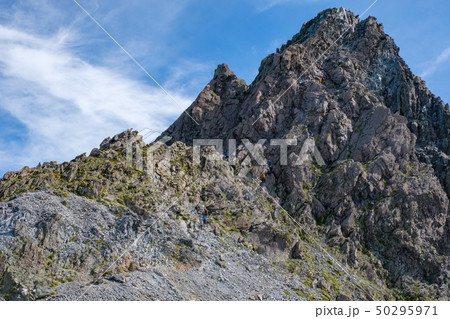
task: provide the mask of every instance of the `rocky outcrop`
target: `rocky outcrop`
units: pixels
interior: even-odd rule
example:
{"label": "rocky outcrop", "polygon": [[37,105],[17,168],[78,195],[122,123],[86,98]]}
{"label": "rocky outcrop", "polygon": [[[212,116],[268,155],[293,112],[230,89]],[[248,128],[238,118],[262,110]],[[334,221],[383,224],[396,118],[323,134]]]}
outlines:
{"label": "rocky outcrop", "polygon": [[[83,154],[69,163],[58,164],[54,162],[5,174],[0,183],[0,197],[5,208],[0,220],[0,254],[1,297],[8,299],[187,299],[335,299],[339,300],[406,299],[449,299],[450,240],[449,195],[450,175],[448,171],[450,115],[448,106],[429,92],[422,80],[413,75],[399,55],[399,49],[373,16],[361,21],[352,12],[329,8],[309,22],[286,44],[262,61],[258,75],[250,85],[237,78],[224,63],[218,67],[212,80],[193,103],[155,143],[146,146],[137,132],[129,130],[105,140],[87,156]],[[199,163],[193,162],[193,141],[197,138],[220,138],[233,159],[234,148],[227,141],[237,139],[236,162],[231,164],[211,147],[202,147]],[[280,144],[269,142],[275,139],[290,139],[286,156],[280,156]],[[257,149],[272,166],[264,181],[260,179],[270,165],[256,161]],[[251,287],[236,287],[231,282],[249,283],[245,276],[252,277]],[[205,210],[208,222],[202,229],[200,221]],[[249,152],[248,145],[259,141],[261,145]],[[133,250],[122,255],[136,241]],[[211,279],[200,278],[206,272]],[[265,286],[274,292],[271,296]]]}
{"label": "rocky outcrop", "polygon": [[[228,131],[239,123],[239,118],[235,116],[241,111],[240,106],[246,94],[248,87],[243,79],[238,79],[226,64],[218,65],[212,80],[199,95],[190,109],[168,128],[165,134],[171,136],[174,140],[181,140],[188,145],[192,145],[192,140],[201,136],[210,136],[225,137]],[[202,125],[197,125],[202,122]]]}
{"label": "rocky outcrop", "polygon": [[[288,138],[297,140],[297,146],[291,147],[288,155],[291,165],[280,165],[279,148],[271,147],[268,142],[263,146],[265,157],[275,164],[266,186],[269,192],[282,200],[282,204],[301,223],[314,223],[328,235],[330,244],[348,255],[348,262],[358,267],[357,255],[362,251],[370,250],[388,272],[391,285],[405,291],[413,299],[424,292],[422,285],[428,286],[427,298],[448,298],[449,272],[449,180],[448,165],[449,107],[427,89],[424,82],[412,73],[399,54],[399,49],[373,16],[361,21],[353,13],[334,8],[322,12],[314,19],[303,26],[300,32],[273,54],[262,61],[258,76],[248,88],[240,106],[230,110],[239,123],[226,127],[216,120],[213,128],[205,130],[202,121],[185,133],[178,131],[174,139],[192,144],[192,138],[226,138],[258,140]],[[310,131],[326,165],[321,167],[313,161],[301,167],[295,166]],[[187,110],[204,107],[196,102]],[[259,179],[262,168],[252,176]],[[176,123],[189,120],[182,116]],[[225,108],[221,116],[230,116]],[[238,152],[245,152],[245,148],[238,148]],[[173,134],[171,128],[165,134]],[[324,54],[337,39],[339,40]]]}
{"label": "rocky outcrop", "polygon": [[[0,221],[0,272],[2,283],[0,294],[7,300],[30,300],[45,299],[68,300],[113,300],[248,299],[258,294],[269,300],[334,299],[343,288],[353,299],[382,298],[392,295],[384,284],[378,287],[358,276],[343,276],[343,272],[349,272],[340,254],[331,254],[318,242],[319,234],[312,230],[300,233],[295,223],[291,223],[274,198],[261,191],[259,185],[239,176],[223,157],[210,148],[202,150],[200,167],[194,167],[190,159],[192,149],[181,143],[160,147],[152,159],[153,172],[138,170],[134,161],[126,162],[128,142],[141,143],[135,132],[127,131],[103,143],[94,156],[82,156],[69,163],[58,165],[27,169],[27,174],[11,174],[1,181],[1,196],[10,198],[2,202]],[[250,278],[254,279],[253,284],[237,287],[235,282],[245,282]],[[206,225],[200,222],[205,213],[208,219]],[[326,288],[319,285],[319,281],[329,283]],[[96,185],[104,185],[103,191],[97,190]],[[145,154],[153,144],[140,151]],[[363,284],[366,288],[358,289]]]}

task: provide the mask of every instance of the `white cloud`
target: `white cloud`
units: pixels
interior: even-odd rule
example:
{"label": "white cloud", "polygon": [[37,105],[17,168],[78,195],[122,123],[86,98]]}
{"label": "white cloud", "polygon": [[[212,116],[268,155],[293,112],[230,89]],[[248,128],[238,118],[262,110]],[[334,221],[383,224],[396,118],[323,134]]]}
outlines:
{"label": "white cloud", "polygon": [[427,65],[426,69],[422,73],[420,76],[424,78],[431,75],[436,72],[443,63],[447,61],[450,57],[450,47],[448,47],[435,59],[426,63]]}
{"label": "white cloud", "polygon": [[[70,31],[62,31],[53,36],[43,37],[32,35],[13,28],[0,25],[0,107],[10,113],[28,128],[28,141],[26,145],[20,145],[15,149],[3,149],[0,143],[0,172],[10,168],[11,163],[33,166],[43,160],[69,160],[80,153],[98,145],[104,137],[112,135],[131,127],[139,130],[148,127],[161,132],[183,111],[178,106],[150,81],[146,83],[136,81],[117,69],[93,65],[79,58],[66,44],[75,37]],[[193,98],[182,95],[172,94],[182,107],[187,107]],[[7,163],[3,154],[9,154]]]}

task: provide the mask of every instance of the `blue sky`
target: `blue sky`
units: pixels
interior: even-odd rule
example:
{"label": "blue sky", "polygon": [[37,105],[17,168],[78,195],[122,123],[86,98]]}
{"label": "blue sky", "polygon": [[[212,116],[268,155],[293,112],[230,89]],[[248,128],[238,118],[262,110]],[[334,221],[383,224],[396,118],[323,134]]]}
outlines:
{"label": "blue sky", "polygon": [[[9,171],[51,160],[67,161],[84,152],[88,152],[105,138],[129,128],[162,131],[176,119],[210,80],[217,65],[224,62],[240,77],[250,83],[256,75],[261,60],[297,33],[303,24],[326,8],[343,6],[357,13],[363,12],[375,0],[238,0],[218,1],[196,0],[126,0],[78,0],[119,43],[177,100],[176,104],[104,34],[72,0],[1,0],[0,5],[0,176]],[[400,53],[415,74],[423,77],[431,91],[446,102],[450,102],[450,76],[450,26],[448,22],[450,2],[442,0],[379,0],[366,15],[375,16],[385,27],[385,32],[392,36],[400,48]]]}

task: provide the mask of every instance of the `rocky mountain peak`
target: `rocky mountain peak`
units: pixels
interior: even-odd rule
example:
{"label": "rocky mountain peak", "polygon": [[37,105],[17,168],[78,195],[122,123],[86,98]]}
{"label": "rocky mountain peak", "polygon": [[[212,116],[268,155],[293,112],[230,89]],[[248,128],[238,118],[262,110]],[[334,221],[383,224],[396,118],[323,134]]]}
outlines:
{"label": "rocky mountain peak", "polygon": [[[413,74],[399,54],[399,48],[377,20],[371,17],[361,21],[353,13],[339,9],[327,9],[302,26],[300,32],[278,50],[262,61],[258,75],[250,86],[239,93],[211,101],[200,97],[209,96],[209,85],[188,110],[208,120],[198,122],[199,126],[184,126],[191,120],[182,115],[166,132],[189,146],[194,138],[247,139],[255,142],[261,139],[296,138],[300,145],[291,148],[288,157],[295,161],[299,156],[301,145],[310,133],[328,168],[320,169],[314,164],[307,168],[280,165],[279,151],[267,143],[263,147],[265,156],[275,163],[272,173],[264,185],[275,197],[284,198],[283,205],[302,219],[337,226],[342,236],[372,251],[381,258],[399,285],[405,289],[426,278],[442,287],[448,287],[449,275],[444,268],[450,263],[447,257],[443,263],[437,255],[448,255],[450,250],[449,219],[450,172],[448,164],[450,152],[450,112],[448,106],[430,92],[423,81]],[[409,242],[424,230],[436,245],[437,256],[429,256],[427,263],[421,258],[421,270],[417,270],[413,256],[426,251],[425,245],[411,245],[404,251],[396,245],[396,259],[392,259],[392,243]],[[257,179],[264,171],[264,166],[253,170],[252,176]],[[440,269],[439,274],[429,276],[428,269]],[[237,158],[245,158],[246,150],[241,148]],[[397,271],[399,261],[403,265],[402,271]],[[384,221],[396,226],[387,228]]]}
{"label": "rocky mountain peak", "polygon": [[346,30],[358,23],[359,19],[353,12],[340,8],[334,8],[330,9],[327,9],[319,13],[315,18],[304,24],[299,32],[289,41],[278,50],[283,51],[292,44],[301,44],[315,37],[338,37]]}
{"label": "rocky mountain peak", "polygon": [[[119,282],[128,298],[159,296],[154,298],[182,299],[197,290],[201,298],[227,298],[215,291],[237,291],[225,282],[241,282],[253,272],[255,264],[261,270],[251,289],[262,289],[255,283],[273,283],[273,278],[280,278],[270,289],[271,297],[264,293],[252,298],[291,299],[304,293],[318,299],[450,299],[450,111],[447,105],[427,89],[425,82],[413,74],[400,55],[393,39],[384,33],[383,26],[372,17],[363,20],[341,8],[324,10],[279,50],[262,60],[258,75],[249,86],[224,64],[218,66],[212,79],[186,111],[163,133],[172,137],[168,145],[159,148],[148,157],[155,144],[144,145],[138,134],[130,129],[102,142],[89,157],[81,156],[60,165],[54,162],[8,174],[0,181],[0,198],[7,204],[0,210],[0,282],[5,278],[0,298],[7,293],[17,299],[23,298],[22,290],[37,291],[27,298],[47,298],[51,293],[73,292],[73,285],[63,285],[52,292],[61,279],[74,279],[75,288],[97,280],[99,271],[120,254],[120,247],[143,235],[144,244],[118,264],[110,281]],[[232,165],[212,147],[202,147],[200,165],[192,164],[192,141],[197,138],[236,140],[236,165]],[[241,143],[244,138],[253,143],[260,141],[263,164]],[[264,265],[276,262],[293,274],[289,278],[269,272]],[[143,268],[138,277],[130,275],[131,284],[145,292],[137,297],[121,274]],[[275,139],[289,139],[286,164],[280,154],[280,147],[270,142]],[[92,298],[106,295],[101,290],[120,291],[114,284],[95,285]],[[181,293],[176,297],[157,290],[161,280]],[[283,280],[303,293],[285,293]],[[205,225],[197,223],[206,210],[209,222]],[[140,150],[130,157],[128,140],[137,141],[131,151]],[[205,271],[211,273],[212,283],[204,278]],[[204,287],[220,285],[213,293]],[[183,280],[168,280],[183,273]],[[150,284],[139,284],[144,277]],[[314,154],[304,154],[305,147]],[[150,265],[158,265],[158,273]],[[222,272],[224,266],[233,270]],[[182,282],[192,283],[188,288]]]}
{"label": "rocky mountain peak", "polygon": [[235,74],[231,71],[226,63],[225,63],[218,65],[218,66],[215,71],[214,74],[213,80],[222,80],[226,79],[230,77],[234,79],[236,78]]}

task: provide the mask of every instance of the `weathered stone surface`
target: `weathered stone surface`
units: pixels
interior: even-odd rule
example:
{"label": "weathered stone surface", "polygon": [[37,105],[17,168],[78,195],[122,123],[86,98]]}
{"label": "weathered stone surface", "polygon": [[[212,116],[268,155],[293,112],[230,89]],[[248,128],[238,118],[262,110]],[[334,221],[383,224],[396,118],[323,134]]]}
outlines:
{"label": "weathered stone surface", "polygon": [[[391,288],[396,288],[396,298],[419,299],[449,299],[450,233],[449,201],[450,189],[449,155],[450,113],[448,106],[432,94],[421,79],[413,75],[399,54],[399,49],[373,16],[361,21],[353,13],[329,8],[309,22],[286,44],[262,61],[258,75],[250,85],[237,78],[226,64],[219,65],[211,81],[187,110],[162,136],[171,135],[170,145],[161,146],[145,166],[140,161],[154,144],[146,146],[137,132],[129,130],[103,141],[99,148],[61,165],[52,162],[6,174],[0,182],[0,196],[6,205],[6,215],[0,208],[0,275],[3,281],[0,299],[48,299],[55,291],[58,300],[78,298],[85,285],[98,282],[83,299],[189,300],[193,299],[290,300],[313,296],[318,299],[392,299]],[[261,175],[267,171],[268,165],[258,166],[242,145],[237,145],[237,165],[230,165],[210,147],[203,148],[199,167],[192,164],[192,145],[195,138],[247,139],[254,143],[261,139],[290,139],[298,142],[288,148],[288,165],[282,164],[278,146],[263,144],[259,149],[274,165],[262,184]],[[118,262],[112,274],[102,279],[107,264],[139,237],[143,242]],[[320,153],[324,163],[303,152],[305,145]],[[310,64],[351,27],[316,65]],[[207,225],[200,224],[203,213],[207,215]]]}
{"label": "weathered stone surface", "polygon": [[[278,50],[263,60],[257,77],[231,109],[222,109],[221,118],[233,115],[236,120],[223,123],[216,119],[183,129],[189,119],[182,115],[166,133],[173,134],[176,130],[175,139],[190,144],[193,138],[225,138],[249,139],[254,142],[260,139],[296,138],[298,146],[290,147],[289,162],[296,162],[309,131],[314,134],[314,140],[327,165],[321,168],[313,161],[302,166],[281,166],[278,150],[264,144],[265,156],[274,163],[273,174],[267,179],[265,187],[274,195],[283,199],[282,203],[300,223],[324,225],[340,225],[341,234],[329,233],[335,245],[342,239],[351,239],[352,245],[346,244],[344,251],[353,265],[358,264],[359,252],[367,249],[381,260],[384,268],[390,272],[392,285],[404,288],[417,282],[430,283],[427,294],[431,298],[448,297],[449,276],[446,269],[449,264],[449,201],[450,189],[449,156],[450,114],[449,107],[427,89],[424,81],[414,75],[399,55],[399,49],[391,37],[384,33],[383,27],[373,16],[361,21],[352,13],[336,9],[323,11],[314,19],[303,26],[300,32]],[[346,26],[351,28],[317,65],[310,64],[338,37]],[[211,105],[196,101],[188,110],[207,110]],[[259,179],[260,171],[255,170],[252,177]],[[223,137],[217,132],[228,132]],[[432,290],[439,286],[437,294]],[[246,157],[239,153],[238,158]]]}

